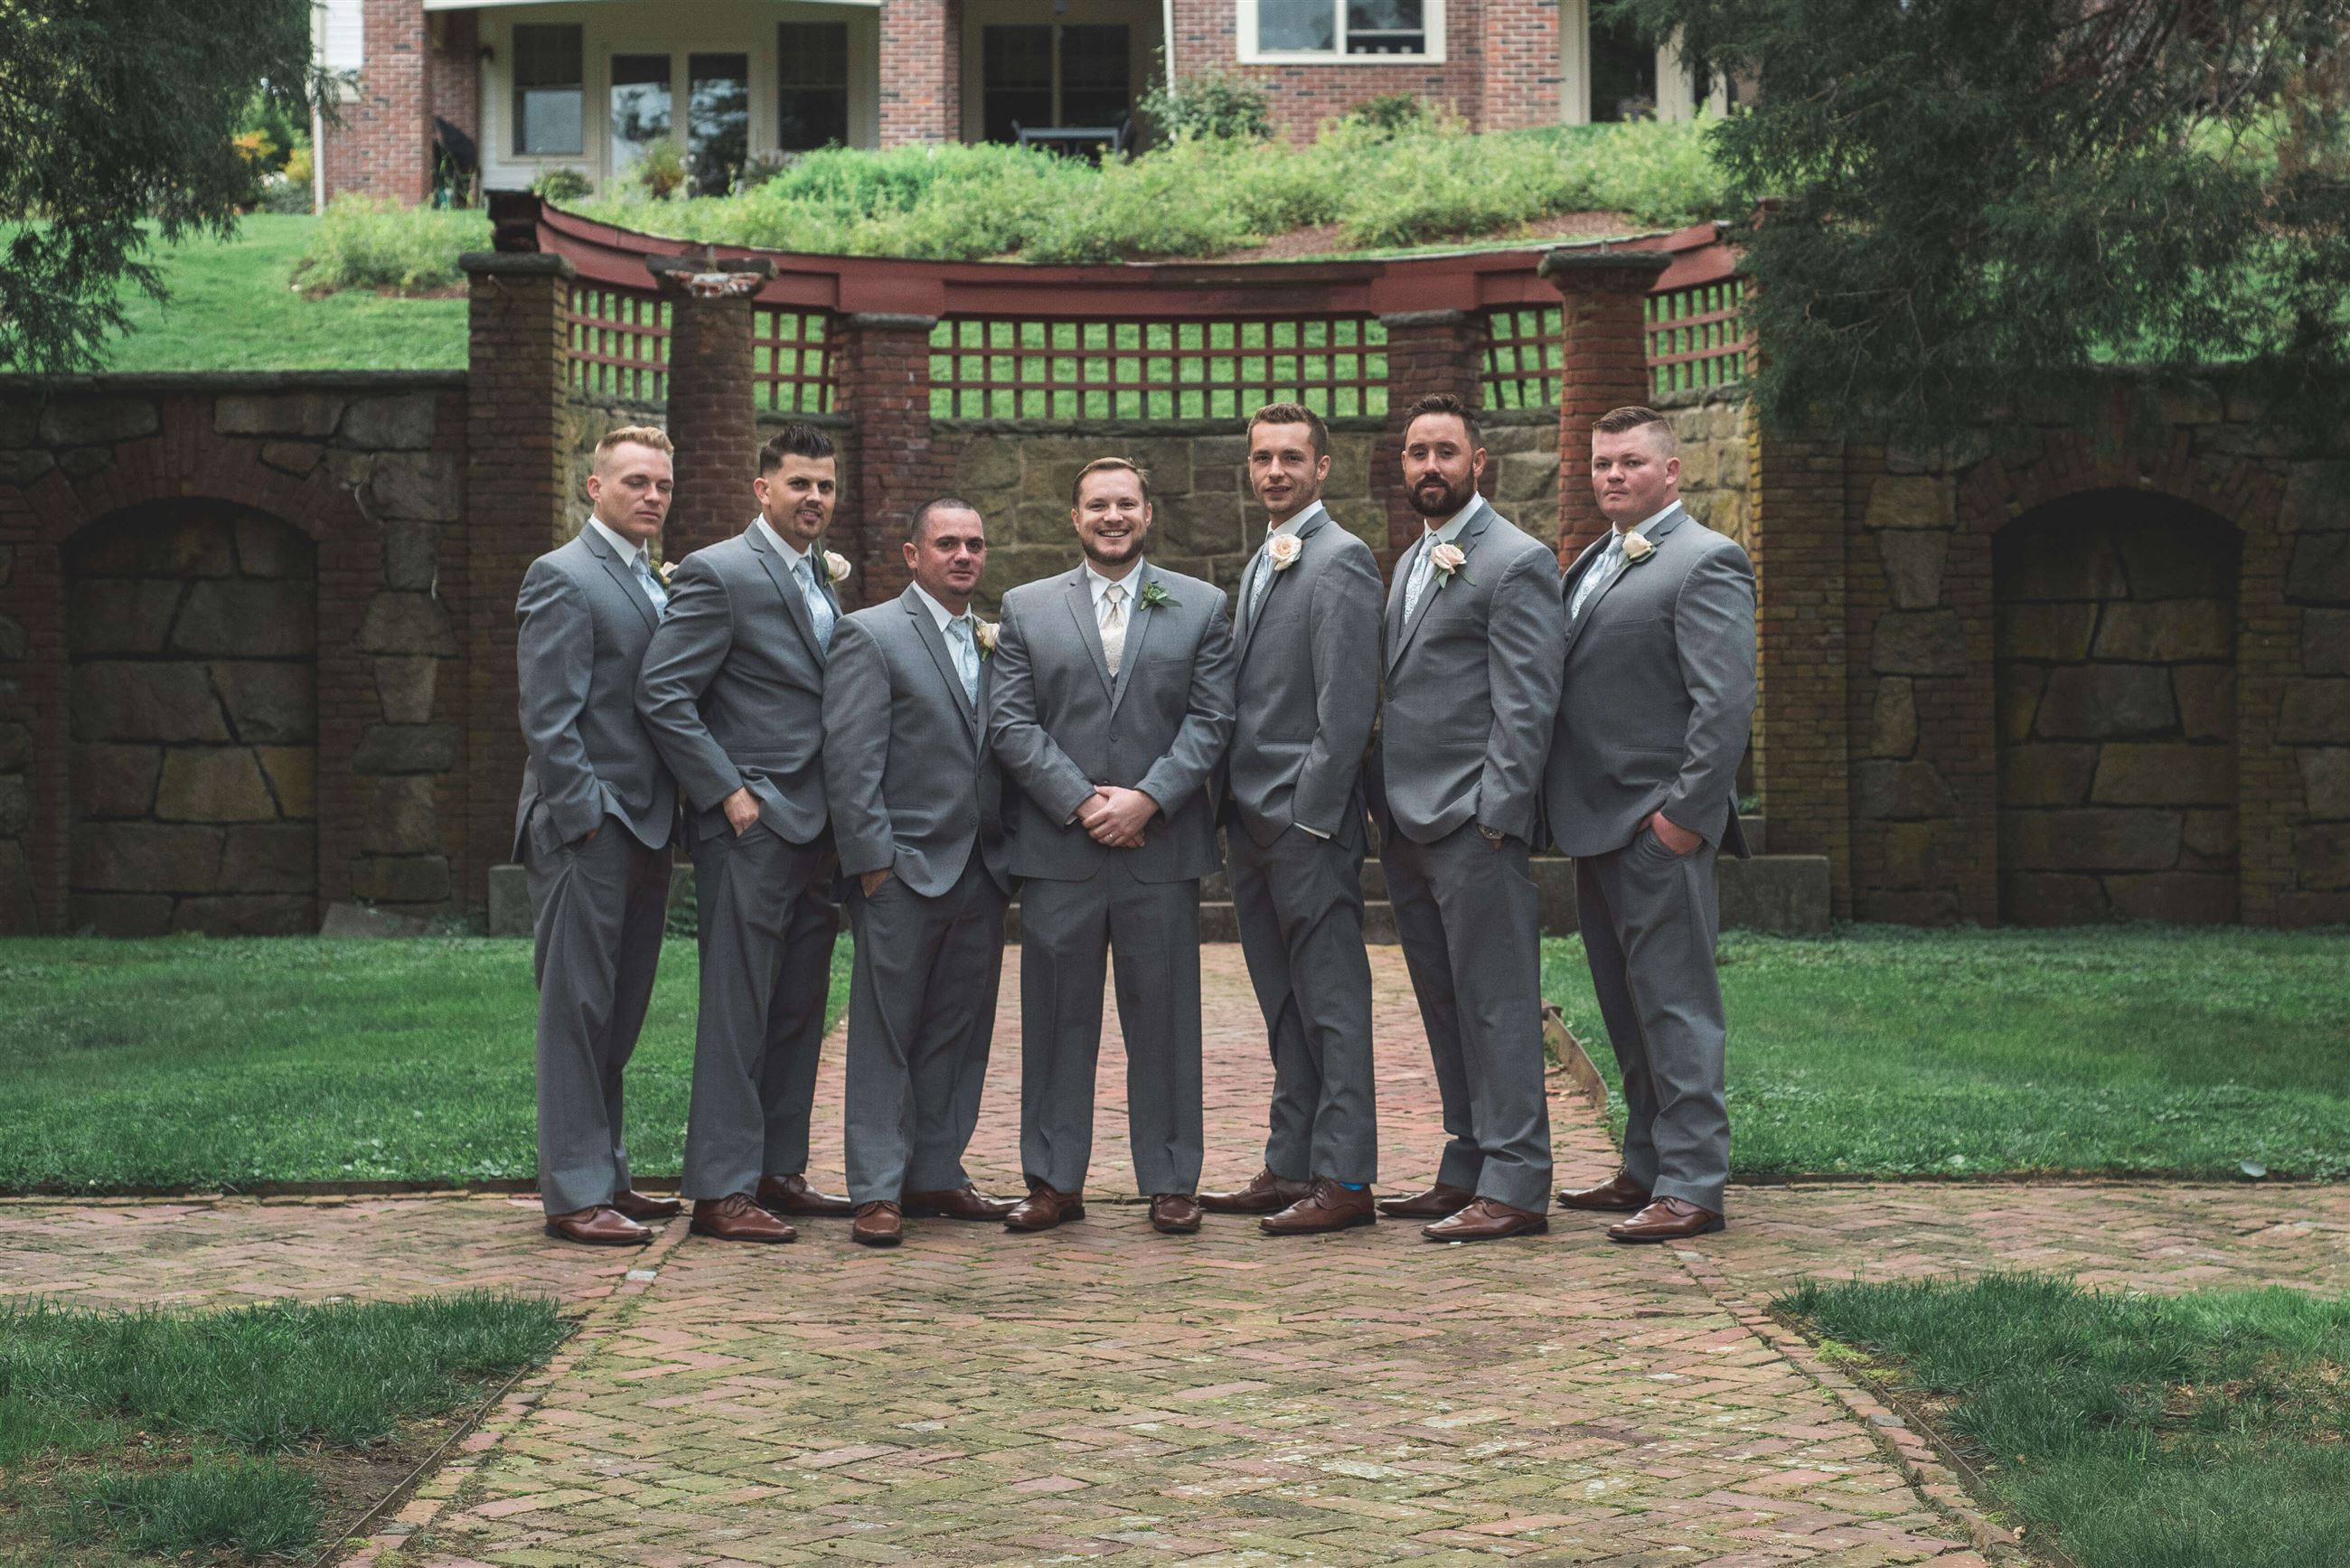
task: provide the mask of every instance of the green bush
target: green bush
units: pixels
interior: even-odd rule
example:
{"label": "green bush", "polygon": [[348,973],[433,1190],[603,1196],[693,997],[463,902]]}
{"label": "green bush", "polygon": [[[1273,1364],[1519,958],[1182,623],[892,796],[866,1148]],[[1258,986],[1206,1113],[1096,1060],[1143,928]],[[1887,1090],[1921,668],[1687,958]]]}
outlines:
{"label": "green bush", "polygon": [[413,292],[447,287],[459,280],[458,256],[465,251],[488,248],[489,232],[486,217],[478,213],[442,212],[348,193],[337,197],[321,215],[308,248],[296,270],[297,284],[307,291],[324,292],[348,288],[384,288]]}
{"label": "green bush", "polygon": [[1437,116],[1423,98],[1414,93],[1394,93],[1365,99],[1338,118],[1344,122],[1350,122],[1383,139],[1426,130],[1437,124]]}
{"label": "green bush", "polygon": [[1162,140],[1262,140],[1272,135],[1269,98],[1262,87],[1246,78],[1217,73],[1191,77],[1170,90],[1161,76],[1139,101],[1139,111]]}
{"label": "green bush", "polygon": [[574,202],[589,196],[594,189],[591,182],[581,171],[566,167],[554,167],[543,171],[531,182],[529,189],[547,202],[560,203]]}
{"label": "green bush", "polygon": [[650,145],[638,158],[629,172],[629,182],[653,201],[668,201],[685,186],[690,172],[682,151],[674,141],[661,140]]}

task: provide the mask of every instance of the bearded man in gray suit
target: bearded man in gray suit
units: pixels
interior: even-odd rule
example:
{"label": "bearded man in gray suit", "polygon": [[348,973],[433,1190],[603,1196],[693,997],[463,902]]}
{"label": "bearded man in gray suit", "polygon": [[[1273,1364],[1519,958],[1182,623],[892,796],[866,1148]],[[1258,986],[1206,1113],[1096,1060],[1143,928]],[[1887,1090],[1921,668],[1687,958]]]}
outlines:
{"label": "bearded man in gray suit", "polygon": [[1627,407],[1607,414],[1593,425],[1592,486],[1612,533],[1584,550],[1563,581],[1569,618],[1563,694],[1545,785],[1547,817],[1558,847],[1575,859],[1579,923],[1600,1009],[1621,1070],[1627,1116],[1622,1168],[1602,1186],[1558,1194],[1566,1209],[1637,1213],[1607,1232],[1622,1242],[1675,1241],[1721,1230],[1730,1141],[1724,1084],[1726,1025],[1716,971],[1718,852],[1747,853],[1736,809],[1736,771],[1747,747],[1755,694],[1755,581],[1747,556],[1735,542],[1698,524],[1679,504],[1678,442],[1669,422],[1653,410]]}
{"label": "bearded man in gray suit", "polygon": [[1011,890],[1001,770],[988,746],[984,726],[993,628],[980,625],[970,607],[988,556],[983,520],[968,502],[934,500],[917,512],[902,552],[913,581],[897,599],[848,615],[835,630],[823,699],[827,794],[844,874],[857,880],[849,899],[855,941],[847,1046],[846,1149],[856,1242],[896,1246],[906,1214],[1000,1220],[1014,1205],[977,1193],[961,1160],[974,1127],[990,1052],[1003,947],[1002,920]]}
{"label": "bearded man in gray suit", "polygon": [[535,969],[540,990],[537,1031],[538,1175],[548,1234],[588,1245],[643,1245],[653,1234],[641,1221],[674,1217],[681,1205],[632,1190],[623,1130],[623,1073],[640,1033],[660,957],[677,789],[636,713],[633,698],[641,662],[668,600],[646,552],[663,524],[671,496],[671,442],[658,428],[613,430],[597,446],[587,491],[593,511],[573,541],[533,562],[517,601],[520,715],[527,755],[517,813],[514,856],[525,866],[535,914]]}
{"label": "bearded man in gray suit", "polygon": [[1486,1241],[1544,1231],[1552,1159],[1542,1052],[1538,902],[1529,867],[1543,763],[1551,742],[1565,639],[1553,549],[1504,521],[1477,493],[1486,459],[1471,411],[1451,394],[1429,394],[1409,410],[1402,460],[1409,503],[1427,523],[1422,536],[1399,560],[1386,622],[1386,706],[1374,772],[1382,860],[1404,952],[1430,1043],[1449,1138],[1430,1189],[1378,1205],[1390,1217],[1430,1219],[1423,1234],[1434,1241]]}
{"label": "bearded man in gray suit", "polygon": [[686,835],[695,867],[702,961],[694,1069],[681,1191],[694,1200],[693,1232],[733,1241],[786,1242],[795,1232],[773,1214],[848,1214],[847,1199],[814,1191],[803,1173],[839,903],[821,753],[825,655],[840,612],[821,539],[834,510],[837,484],[832,442],[821,430],[791,423],[762,448],[754,488],[760,510],[743,534],[686,556],[673,574],[671,608],[645,659],[638,707],[687,798]]}
{"label": "bearded man in gray suit", "polygon": [[1014,588],[1004,597],[988,720],[991,743],[1020,793],[1010,867],[1022,879],[1023,1162],[1030,1194],[1005,1220],[1012,1230],[1045,1230],[1083,1215],[1082,1189],[1089,1160],[1105,972],[1114,948],[1120,1023],[1128,1057],[1128,1116],[1136,1176],[1156,1229],[1171,1234],[1196,1231],[1201,1220],[1195,1190],[1203,1154],[1198,880],[1218,866],[1211,777],[1233,725],[1232,643],[1222,592],[1209,583],[1149,566],[1143,553],[1152,517],[1146,473],[1124,458],[1099,458],[1080,471],[1074,483],[1072,519],[1087,560],[1076,571]]}
{"label": "bearded man in gray suit", "polygon": [[1234,907],[1248,968],[1266,1023],[1275,1077],[1263,1168],[1241,1189],[1201,1195],[1208,1210],[1258,1214],[1267,1234],[1310,1234],[1373,1222],[1378,1137],[1371,1035],[1370,972],[1364,941],[1361,873],[1367,834],[1361,773],[1378,705],[1381,580],[1370,548],[1335,523],[1318,498],[1330,467],[1326,426],[1301,404],[1275,403],[1258,410],[1248,425],[1248,481],[1268,516],[1266,541],[1243,574],[1238,604],[1236,719],[1223,814]]}

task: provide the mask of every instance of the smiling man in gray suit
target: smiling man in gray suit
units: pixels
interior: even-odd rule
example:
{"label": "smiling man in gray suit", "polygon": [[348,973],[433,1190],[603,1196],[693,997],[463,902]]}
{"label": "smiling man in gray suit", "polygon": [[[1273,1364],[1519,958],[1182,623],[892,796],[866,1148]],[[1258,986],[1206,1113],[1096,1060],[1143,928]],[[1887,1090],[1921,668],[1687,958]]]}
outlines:
{"label": "smiling man in gray suit", "polygon": [[1005,1220],[1013,1230],[1040,1231],[1082,1216],[1082,1190],[1090,1156],[1105,972],[1114,949],[1120,1024],[1128,1058],[1128,1116],[1136,1176],[1160,1231],[1195,1232],[1201,1214],[1194,1193],[1203,1156],[1199,880],[1218,866],[1211,776],[1233,725],[1233,648],[1222,592],[1209,583],[1149,566],[1142,555],[1152,517],[1146,474],[1127,459],[1104,457],[1083,467],[1074,483],[1072,519],[1087,559],[1076,571],[1012,589],[1004,597],[988,720],[992,745],[1021,794],[1010,862],[1022,890],[1023,1162],[1030,1194]]}
{"label": "smiling man in gray suit", "polygon": [[1581,554],[1562,584],[1569,621],[1563,695],[1545,785],[1547,818],[1559,849],[1575,858],[1579,922],[1599,1005],[1622,1073],[1627,1118],[1622,1168],[1600,1187],[1558,1194],[1566,1209],[1637,1213],[1607,1232],[1619,1242],[1673,1241],[1721,1230],[1730,1143],[1723,1075],[1726,1025],[1716,971],[1717,852],[1747,853],[1736,809],[1736,771],[1746,749],[1755,695],[1755,577],[1738,544],[1696,522],[1679,503],[1678,441],[1664,416],[1641,407],[1607,413],[1592,428],[1592,489],[1613,530]]}
{"label": "smiling man in gray suit", "polygon": [[819,429],[788,424],[758,453],[757,514],[743,534],[688,556],[674,572],[670,611],[645,658],[638,707],[689,801],[685,829],[695,867],[702,959],[694,1068],[681,1191],[694,1200],[693,1232],[733,1241],[788,1242],[795,1232],[771,1214],[847,1214],[847,1199],[816,1192],[805,1179],[808,1129],[838,909],[821,747],[825,655],[840,612],[820,542],[834,510],[837,484],[832,442]]}
{"label": "smiling man in gray suit", "polygon": [[1423,1233],[1435,1241],[1485,1241],[1544,1231],[1552,1160],[1542,1052],[1538,902],[1529,867],[1543,763],[1551,743],[1565,637],[1553,550],[1504,521],[1477,493],[1486,459],[1471,411],[1451,394],[1429,394],[1409,410],[1402,460],[1409,503],[1427,526],[1399,561],[1386,623],[1386,706],[1374,768],[1382,857],[1399,934],[1430,1043],[1449,1138],[1431,1189],[1378,1205],[1390,1217],[1429,1219]]}
{"label": "smiling man in gray suit", "polygon": [[1371,550],[1334,521],[1318,498],[1330,467],[1327,431],[1319,416],[1295,403],[1260,408],[1248,425],[1248,480],[1267,517],[1267,540],[1243,573],[1237,610],[1237,720],[1227,763],[1226,841],[1240,939],[1266,1025],[1275,1077],[1263,1168],[1240,1189],[1201,1195],[1210,1211],[1258,1214],[1269,1234],[1311,1234],[1372,1222],[1378,1146],[1371,1034],[1370,973],[1364,940],[1361,874],[1367,832],[1360,774],[1378,706],[1381,581]]}
{"label": "smiling man in gray suit", "polygon": [[671,495],[671,442],[660,429],[628,426],[599,441],[586,489],[594,511],[571,543],[536,560],[526,573],[517,603],[520,715],[528,755],[518,805],[514,854],[525,866],[535,912],[535,967],[541,992],[537,1023],[538,1173],[547,1233],[587,1245],[643,1245],[653,1234],[641,1221],[675,1216],[681,1205],[632,1191],[624,1137],[622,1075],[639,1037],[660,960],[676,788],[637,715],[633,700],[640,664],[668,598],[646,553],[663,524]]}
{"label": "smiling man in gray suit", "polygon": [[990,1051],[1003,948],[1003,917],[1010,893],[1002,774],[984,734],[992,636],[970,609],[988,557],[983,520],[968,503],[951,498],[931,501],[915,514],[902,552],[913,581],[897,599],[848,615],[835,630],[824,691],[826,789],[844,873],[858,880],[850,903],[855,939],[847,1051],[846,1150],[856,1242],[897,1245],[906,1214],[1000,1220],[1014,1205],[978,1194],[961,1161],[975,1124]]}

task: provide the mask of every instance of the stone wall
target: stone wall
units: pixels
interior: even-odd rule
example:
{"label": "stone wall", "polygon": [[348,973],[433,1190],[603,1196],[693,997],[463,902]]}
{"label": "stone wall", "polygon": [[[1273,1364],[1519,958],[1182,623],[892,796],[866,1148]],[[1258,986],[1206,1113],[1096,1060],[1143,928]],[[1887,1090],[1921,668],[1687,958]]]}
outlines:
{"label": "stone wall", "polygon": [[1680,442],[1682,499],[1693,517],[1752,549],[1750,490],[1752,458],[1752,433],[1748,402],[1742,397],[1717,391],[1672,394],[1659,400]]}

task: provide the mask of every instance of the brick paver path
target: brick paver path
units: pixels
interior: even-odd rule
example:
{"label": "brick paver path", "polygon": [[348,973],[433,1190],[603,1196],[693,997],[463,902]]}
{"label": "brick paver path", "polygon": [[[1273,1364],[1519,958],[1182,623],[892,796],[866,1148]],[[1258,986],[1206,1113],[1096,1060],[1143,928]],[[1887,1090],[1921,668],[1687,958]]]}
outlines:
{"label": "brick paver path", "polygon": [[[1429,1246],[1404,1224],[1276,1244],[1245,1220],[1213,1217],[1198,1238],[1159,1238],[1134,1203],[1123,1141],[1122,1058],[1106,1048],[1090,1218],[1045,1237],[921,1221],[894,1253],[855,1249],[840,1222],[811,1222],[793,1247],[753,1250],[689,1239],[676,1223],[644,1253],[604,1254],[545,1242],[530,1201],[463,1196],[288,1202],[7,1202],[0,1291],[113,1305],[408,1293],[489,1285],[552,1293],[586,1316],[580,1337],[518,1390],[358,1560],[386,1567],[616,1563],[702,1568],[818,1563],[1559,1563],[1630,1565],[1983,1563],[1960,1523],[1928,1505],[1845,1402],[1756,1326],[1755,1305],[1798,1273],[1887,1277],[2020,1265],[2155,1290],[2260,1282],[2350,1289],[2350,1189],[1981,1185],[1739,1189],[1731,1232],[1680,1252],[1608,1246],[1594,1222],[1560,1218],[1547,1239],[1480,1248]],[[1210,1182],[1243,1179],[1257,1167],[1268,1070],[1237,949],[1208,950]],[[1399,956],[1374,950],[1386,1188],[1425,1179],[1441,1137],[1428,1065]],[[984,1186],[1016,1188],[1016,988],[1008,984],[997,1061],[972,1163]],[[1604,1176],[1613,1153],[1579,1102],[1554,1103],[1562,1176]],[[822,1089],[837,1152],[837,1049]]]}

